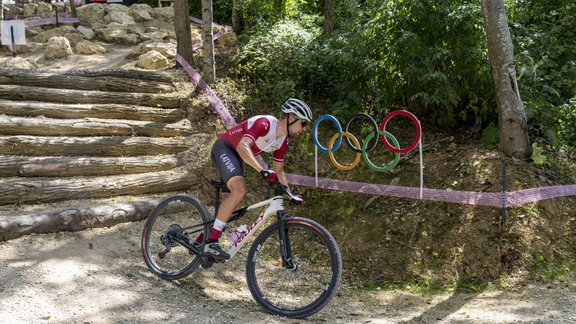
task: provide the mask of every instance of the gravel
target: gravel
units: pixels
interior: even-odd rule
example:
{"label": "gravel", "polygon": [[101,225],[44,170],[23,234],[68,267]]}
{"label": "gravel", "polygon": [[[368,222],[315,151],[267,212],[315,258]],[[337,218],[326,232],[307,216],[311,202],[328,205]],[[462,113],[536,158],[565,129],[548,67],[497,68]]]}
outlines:
{"label": "gravel", "polygon": [[196,272],[181,280],[173,282],[159,279],[146,269],[139,248],[139,239],[143,225],[143,221],[78,232],[64,232],[48,234],[35,234],[0,243],[0,323],[146,323],[151,322],[190,323],[325,323],[400,323],[404,322],[433,323],[452,323],[456,322],[477,323],[508,322],[569,323],[576,321],[576,283],[559,282],[551,285],[529,285],[504,291],[490,290],[478,293],[415,294],[405,291],[370,291],[355,289],[344,283],[335,298],[320,312],[305,320],[286,319],[263,312],[252,298],[245,283],[244,272],[245,255],[240,254],[230,262]]}

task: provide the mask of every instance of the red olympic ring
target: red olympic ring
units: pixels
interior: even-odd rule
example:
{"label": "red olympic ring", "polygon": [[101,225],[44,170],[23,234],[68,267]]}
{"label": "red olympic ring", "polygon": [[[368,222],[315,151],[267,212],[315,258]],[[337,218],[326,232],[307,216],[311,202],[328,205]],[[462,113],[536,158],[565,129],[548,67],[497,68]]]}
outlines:
{"label": "red olympic ring", "polygon": [[380,126],[380,130],[384,132],[387,124],[389,120],[393,117],[397,115],[403,115],[408,117],[416,127],[416,135],[414,140],[410,146],[404,149],[396,148],[389,143],[385,136],[381,135],[381,139],[385,146],[391,151],[395,153],[405,153],[409,152],[415,148],[420,142],[421,138],[421,126],[417,118],[411,113],[405,110],[398,110],[390,113],[383,119]]}

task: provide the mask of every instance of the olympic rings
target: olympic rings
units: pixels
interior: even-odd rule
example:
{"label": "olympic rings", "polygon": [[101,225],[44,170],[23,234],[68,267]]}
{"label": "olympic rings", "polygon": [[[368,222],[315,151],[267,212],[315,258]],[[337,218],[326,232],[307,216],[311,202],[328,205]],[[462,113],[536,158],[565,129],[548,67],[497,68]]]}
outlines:
{"label": "olympic rings", "polygon": [[421,126],[419,122],[415,116],[409,112],[404,110],[397,110],[387,115],[382,121],[380,127],[380,131],[385,131],[385,128],[389,120],[393,117],[397,115],[402,115],[406,116],[411,119],[412,122],[416,128],[416,135],[413,141],[410,146],[404,149],[395,148],[390,145],[383,134],[381,137],[382,141],[387,148],[393,152],[398,153],[406,153],[411,151],[417,146],[420,141],[421,137]]}
{"label": "olympic rings", "polygon": [[331,161],[339,170],[346,171],[353,170],[351,169],[355,168],[360,161],[361,155],[362,150],[360,149],[360,145],[358,141],[355,136],[347,132],[343,132],[342,135],[348,138],[346,139],[351,139],[355,146],[353,149],[357,151],[355,160],[348,166],[343,166],[336,161],[331,148],[333,147],[334,143],[339,136],[339,134],[334,134],[329,143],[328,155]]}
{"label": "olympic rings", "polygon": [[333,147],[330,152],[334,152],[337,148],[338,149],[341,143],[342,139],[342,128],[339,122],[334,116],[330,115],[322,115],[317,119],[313,125],[312,132],[313,140],[315,144],[321,152],[326,153],[328,152],[328,149],[323,147],[318,141],[317,138],[318,136],[317,131],[318,125],[322,120],[327,119],[331,121],[335,125],[337,129],[338,135],[337,143]]}
{"label": "olympic rings", "polygon": [[[357,113],[353,115],[347,120],[347,121],[345,125],[345,131],[349,133],[349,127],[352,121],[357,118],[363,118],[367,120],[369,122],[373,129],[373,133],[377,135],[378,129],[378,127],[374,119],[370,116],[366,114],[362,113]],[[347,145],[353,150],[358,153],[362,153],[362,149],[358,149],[355,147],[353,147],[349,137],[347,137],[346,140]],[[377,140],[375,140],[373,146],[368,150],[371,151],[375,148],[377,144]],[[363,148],[363,145],[359,146]]]}
{"label": "olympic rings", "polygon": [[[319,150],[324,153],[328,153],[331,162],[338,170],[347,171],[351,170],[357,166],[362,156],[370,168],[379,172],[387,172],[396,166],[399,160],[400,154],[410,152],[420,143],[422,130],[420,123],[414,115],[407,111],[399,110],[388,114],[382,121],[379,129],[373,118],[367,114],[359,113],[353,115],[347,120],[344,131],[336,118],[331,115],[321,115],[315,122],[312,128],[312,135],[314,143]],[[397,115],[403,115],[408,117],[412,122],[416,129],[416,135],[414,140],[409,147],[401,149],[397,139],[390,133],[385,130],[385,128],[390,119]],[[389,150],[394,153],[394,159],[389,163],[383,166],[378,166],[372,163],[367,153],[375,148],[378,136],[380,136],[382,141]],[[357,118],[362,118],[368,121],[373,131],[360,143],[356,137],[349,132],[350,123]],[[324,120],[329,120],[335,125],[337,132],[331,138],[327,148],[322,146],[318,141],[318,124]],[[346,143],[356,154],[353,162],[347,166],[342,165],[334,158],[334,151],[340,147],[343,137],[345,137]],[[374,139],[374,144],[368,149],[368,143]]]}
{"label": "olympic rings", "polygon": [[[368,166],[372,169],[379,172],[386,172],[390,170],[396,166],[398,162],[400,157],[400,153],[395,152],[395,156],[393,161],[384,167],[379,167],[373,164],[368,157],[366,150],[366,146],[370,139],[374,137],[374,133],[370,133],[366,138],[364,146],[362,150],[362,155]],[[399,148],[399,144],[396,138],[391,134],[385,131],[378,131],[378,135],[385,136],[391,139],[394,145],[395,144],[397,148]]]}

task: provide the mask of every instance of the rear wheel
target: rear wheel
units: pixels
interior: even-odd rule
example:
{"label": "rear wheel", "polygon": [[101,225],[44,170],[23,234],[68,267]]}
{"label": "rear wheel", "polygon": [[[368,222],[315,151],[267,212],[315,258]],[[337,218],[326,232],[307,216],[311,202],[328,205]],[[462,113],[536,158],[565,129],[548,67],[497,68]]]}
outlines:
{"label": "rear wheel", "polygon": [[338,289],[341,280],[342,266],[341,255],[336,241],[322,225],[309,219],[301,218],[287,218],[284,222],[286,237],[286,247],[292,258],[291,262],[283,262],[280,252],[279,223],[275,223],[266,228],[262,232],[255,240],[248,254],[246,267],[247,283],[251,293],[257,302],[269,312],[279,315],[294,318],[303,318],[311,315],[322,309],[330,300]]}
{"label": "rear wheel", "polygon": [[148,268],[154,273],[162,278],[171,280],[183,278],[199,267],[203,245],[194,242],[201,233],[207,238],[210,216],[205,205],[195,196],[184,194],[167,197],[150,214],[144,228],[141,240],[141,247],[144,259]]}

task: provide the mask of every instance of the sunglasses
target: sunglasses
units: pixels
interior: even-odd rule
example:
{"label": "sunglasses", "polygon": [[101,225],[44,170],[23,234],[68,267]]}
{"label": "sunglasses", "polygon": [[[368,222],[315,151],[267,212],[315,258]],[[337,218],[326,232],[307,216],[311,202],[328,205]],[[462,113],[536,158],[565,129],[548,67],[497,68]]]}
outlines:
{"label": "sunglasses", "polygon": [[307,126],[308,122],[304,120],[300,120],[301,124],[301,127],[304,128]]}

